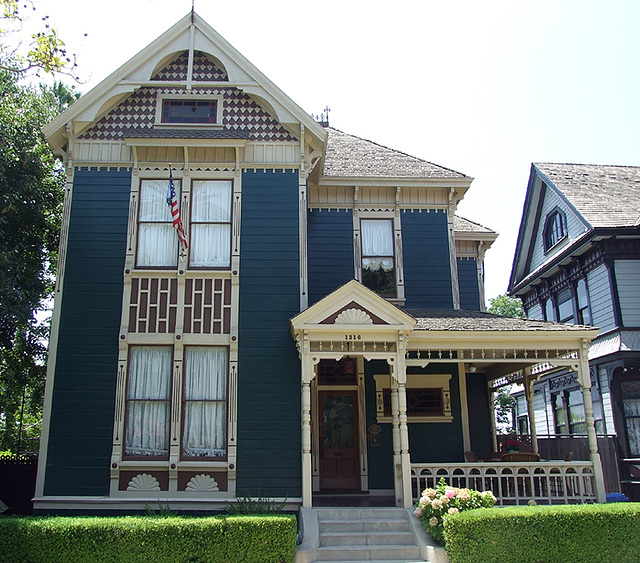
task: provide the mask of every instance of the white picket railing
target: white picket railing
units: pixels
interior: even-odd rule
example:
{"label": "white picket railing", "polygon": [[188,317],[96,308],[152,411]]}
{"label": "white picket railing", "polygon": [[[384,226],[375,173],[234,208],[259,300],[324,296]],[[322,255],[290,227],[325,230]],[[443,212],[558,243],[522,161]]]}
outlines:
{"label": "white picket railing", "polygon": [[414,501],[418,500],[425,488],[434,488],[442,477],[451,486],[482,491],[489,490],[496,496],[498,505],[527,505],[531,500],[539,504],[557,504],[597,502],[593,469],[593,463],[586,461],[499,462],[449,463],[411,463],[412,493]]}

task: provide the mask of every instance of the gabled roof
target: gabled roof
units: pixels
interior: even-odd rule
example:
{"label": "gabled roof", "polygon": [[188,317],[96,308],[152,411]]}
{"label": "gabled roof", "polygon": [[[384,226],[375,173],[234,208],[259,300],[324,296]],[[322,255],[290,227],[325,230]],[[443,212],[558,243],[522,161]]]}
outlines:
{"label": "gabled roof", "polygon": [[[574,244],[582,244],[600,228],[622,228],[637,227],[640,223],[640,167],[627,166],[579,164],[545,163],[532,163],[516,247],[508,291],[520,290],[541,271],[550,267],[563,256],[572,250]],[[546,191],[545,186],[558,195],[575,214],[577,220],[583,225],[584,235],[564,247],[561,252],[553,254],[531,271],[530,261],[536,242],[535,238],[542,222],[541,211]]]}
{"label": "gabled roof", "polygon": [[640,167],[607,165],[576,164],[535,163],[538,169],[566,198],[592,227],[632,227],[640,224]]}
{"label": "gabled roof", "polygon": [[463,174],[359,137],[345,133],[333,128],[327,128],[328,137],[324,163],[323,176],[344,178],[348,177],[373,178],[378,177],[455,178],[472,180]]}
{"label": "gabled roof", "polygon": [[218,82],[194,81],[192,86],[201,86],[205,84],[234,87],[257,100],[274,115],[281,124],[298,134],[301,123],[305,126],[307,141],[320,151],[326,136],[324,129],[306,112],[295,103],[259,70],[212,28],[197,14],[189,13],[173,26],[68,108],[44,129],[45,136],[56,152],[62,151],[67,139],[66,126],[73,123],[73,134],[80,134],[128,97],[145,86],[156,86],[179,85],[184,88],[191,86],[188,77],[166,75],[163,80],[152,82],[154,73],[183,53],[192,49],[210,56],[223,66],[223,75],[208,79]]}

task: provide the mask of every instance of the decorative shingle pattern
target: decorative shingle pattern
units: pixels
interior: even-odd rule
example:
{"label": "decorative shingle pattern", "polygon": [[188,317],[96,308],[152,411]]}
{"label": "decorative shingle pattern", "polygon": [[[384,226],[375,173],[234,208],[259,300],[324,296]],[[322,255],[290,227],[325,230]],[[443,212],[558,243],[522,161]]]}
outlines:
{"label": "decorative shingle pattern", "polygon": [[561,323],[509,317],[469,310],[404,310],[418,320],[413,330],[482,331],[570,331],[583,330],[593,328],[580,325],[574,325]]}
{"label": "decorative shingle pattern", "polygon": [[536,163],[535,166],[548,177],[593,227],[615,227],[638,226],[640,217],[640,167],[630,166],[570,164]]}
{"label": "decorative shingle pattern", "polygon": [[472,221],[461,217],[457,215],[454,215],[454,231],[462,233],[478,233],[495,234],[495,231],[481,225]]}
{"label": "decorative shingle pattern", "polygon": [[[119,140],[125,131],[129,137],[142,136],[131,133],[134,128],[141,131],[154,129],[157,95],[185,95],[185,90],[181,88],[151,88],[145,87],[137,90],[124,101],[101,119],[78,138],[82,140]],[[199,88],[194,93],[224,97],[224,126],[226,131],[248,131],[250,140],[261,141],[295,141],[296,139],[249,96],[236,88]]]}
{"label": "decorative shingle pattern", "polygon": [[464,174],[454,171],[358,137],[344,133],[332,128],[327,128],[328,136],[324,167],[324,176],[329,177],[416,177],[445,178],[466,178]]}
{"label": "decorative shingle pattern", "polygon": [[[192,78],[195,81],[228,81],[228,77],[226,71],[220,68],[203,53],[199,51],[194,51],[194,58]],[[165,67],[152,76],[151,80],[158,81],[185,81],[187,77],[188,59],[188,51],[185,51]]]}

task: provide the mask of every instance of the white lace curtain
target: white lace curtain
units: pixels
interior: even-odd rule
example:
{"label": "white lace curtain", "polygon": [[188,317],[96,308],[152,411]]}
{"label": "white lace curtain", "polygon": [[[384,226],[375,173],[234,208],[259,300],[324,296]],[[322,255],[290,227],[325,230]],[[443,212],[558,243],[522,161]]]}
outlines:
{"label": "white lace curtain", "polygon": [[167,346],[161,347],[132,347],[130,353],[127,395],[127,408],[125,442],[125,454],[129,456],[167,456],[169,445],[169,427],[171,376],[172,348]]}
{"label": "white lace curtain", "polygon": [[[178,239],[172,221],[170,209],[167,203],[168,180],[143,180],[140,187],[139,206],[139,217],[137,255],[137,265],[144,267],[175,267],[177,263],[178,249]],[[174,182],[177,197],[180,198],[180,182]]]}
{"label": "white lace curtain", "polygon": [[185,349],[183,432],[182,449],[184,457],[224,457],[226,453],[228,349],[221,347],[189,347]]}
{"label": "white lace curtain", "polygon": [[393,268],[393,257],[394,253],[393,244],[393,225],[392,220],[388,219],[363,219],[361,222],[361,234],[362,246],[363,266],[374,271],[382,267],[385,271]]}
{"label": "white lace curtain", "polygon": [[194,181],[192,187],[191,244],[190,265],[196,267],[206,267],[221,268],[230,266],[231,234],[231,211],[232,183],[228,181]]}

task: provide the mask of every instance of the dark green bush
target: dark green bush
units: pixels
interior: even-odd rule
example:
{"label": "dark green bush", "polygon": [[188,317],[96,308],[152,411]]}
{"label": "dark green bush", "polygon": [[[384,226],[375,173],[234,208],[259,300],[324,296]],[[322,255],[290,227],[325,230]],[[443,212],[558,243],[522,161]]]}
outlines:
{"label": "dark green bush", "polygon": [[292,563],[295,559],[297,528],[296,520],[294,516],[180,517],[152,518],[131,516],[127,517],[33,517],[0,519],[0,537],[2,541],[0,562],[23,563],[49,563],[53,561],[72,561],[76,563],[114,562],[123,563],[151,562],[156,563]]}
{"label": "dark green bush", "polygon": [[446,550],[451,563],[490,562],[508,563],[551,562],[571,563],[596,562],[636,563],[640,561],[640,503],[614,503],[616,504],[509,507],[491,510],[474,510],[450,516],[445,523]]}

